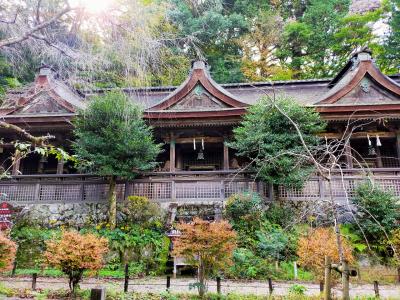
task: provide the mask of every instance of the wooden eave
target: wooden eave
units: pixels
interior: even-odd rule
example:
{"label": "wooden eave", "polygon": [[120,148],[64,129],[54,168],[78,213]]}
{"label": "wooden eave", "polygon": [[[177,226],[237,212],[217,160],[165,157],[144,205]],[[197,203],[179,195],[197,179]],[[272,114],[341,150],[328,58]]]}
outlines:
{"label": "wooden eave", "polygon": [[246,113],[246,108],[234,108],[230,109],[211,110],[203,111],[178,111],[174,110],[152,111],[144,111],[144,118],[149,119],[185,119],[190,118],[197,119],[202,118],[227,117],[231,117],[235,116],[240,117]]}

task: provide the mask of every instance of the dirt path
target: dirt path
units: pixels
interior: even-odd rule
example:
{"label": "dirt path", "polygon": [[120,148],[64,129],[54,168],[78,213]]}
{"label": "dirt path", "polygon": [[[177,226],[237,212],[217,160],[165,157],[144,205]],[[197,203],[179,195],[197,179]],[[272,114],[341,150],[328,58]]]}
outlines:
{"label": "dirt path", "polygon": [[[268,283],[265,281],[222,281],[222,294],[230,293],[262,295],[269,295]],[[148,292],[161,292],[166,290],[166,278],[144,278],[142,279],[134,279],[130,280],[129,291]],[[113,289],[123,290],[123,280],[109,279],[96,279],[92,278],[83,280],[81,287],[86,289],[100,286]],[[41,278],[39,277],[37,281],[37,288],[42,289],[68,289],[67,279],[63,278]],[[195,279],[185,278],[171,279],[171,286],[170,291],[177,293],[194,293],[197,291],[189,289],[189,284],[195,282]],[[4,277],[0,277],[0,281],[7,287],[20,288],[31,288],[31,278],[27,277],[18,277],[14,278]],[[383,285],[379,287],[380,293],[381,298],[400,299],[400,285]],[[374,296],[373,284],[364,284],[362,285],[351,285],[351,296]],[[287,295],[289,288],[297,282],[273,282],[273,293],[277,295]],[[315,295],[319,294],[319,285],[310,283],[297,283],[307,287],[306,295]],[[212,281],[209,284],[209,292],[216,292],[216,282]],[[340,292],[337,288],[333,288],[335,295],[340,296]]]}

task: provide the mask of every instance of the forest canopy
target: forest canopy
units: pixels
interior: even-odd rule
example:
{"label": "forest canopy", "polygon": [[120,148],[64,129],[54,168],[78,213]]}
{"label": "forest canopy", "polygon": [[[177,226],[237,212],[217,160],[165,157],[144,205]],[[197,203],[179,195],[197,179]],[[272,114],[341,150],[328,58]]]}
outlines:
{"label": "forest canopy", "polygon": [[[191,60],[201,58],[209,63],[212,77],[220,83],[299,79],[332,77],[341,69],[354,50],[366,46],[371,49],[379,67],[387,74],[398,73],[400,62],[399,40],[400,32],[400,0],[367,1],[357,0],[268,0],[264,1],[238,0],[104,0],[100,6],[97,1],[61,0],[1,0],[0,8],[0,92],[32,80],[36,69],[42,64],[51,65],[60,75],[78,88],[95,88],[137,86],[178,85],[184,80]],[[31,31],[56,16],[54,20],[39,30]],[[14,39],[18,41],[9,45],[1,44]]]}

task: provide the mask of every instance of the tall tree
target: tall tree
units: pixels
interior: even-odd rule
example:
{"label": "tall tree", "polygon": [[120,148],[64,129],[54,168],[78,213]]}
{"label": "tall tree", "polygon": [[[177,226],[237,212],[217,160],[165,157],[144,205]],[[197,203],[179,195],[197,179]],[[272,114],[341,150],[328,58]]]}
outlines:
{"label": "tall tree", "polygon": [[145,122],[142,117],[142,110],[130,101],[124,93],[115,92],[95,97],[91,100],[88,106],[84,111],[80,111],[74,123],[76,125],[74,132],[76,139],[73,145],[78,157],[84,162],[80,167],[86,167],[91,171],[98,175],[107,177],[109,181],[109,222],[111,228],[115,228],[116,222],[116,182],[117,178],[131,179],[137,176],[138,172],[144,170],[150,170],[156,165],[155,161],[157,156],[160,151],[160,145],[155,143],[153,137],[152,130]]}
{"label": "tall tree", "polygon": [[390,11],[391,15],[389,23],[390,27],[390,32],[385,42],[385,49],[386,49],[384,62],[387,64],[386,68],[388,72],[393,73],[398,73],[400,69],[400,0],[389,0],[390,6]]}
{"label": "tall tree", "polygon": [[280,96],[276,99],[263,98],[259,103],[252,106],[239,127],[234,129],[234,140],[230,146],[238,151],[238,155],[250,158],[252,163],[251,167],[255,168],[259,177],[265,181],[291,187],[295,186],[300,187],[314,168],[309,158],[304,155],[305,151],[296,129],[287,118],[283,117],[281,113],[277,108],[278,106],[297,123],[303,135],[303,138],[309,147],[319,146],[320,140],[316,135],[324,130],[325,124],[320,118],[318,114],[311,108],[306,108],[300,105],[290,98]]}

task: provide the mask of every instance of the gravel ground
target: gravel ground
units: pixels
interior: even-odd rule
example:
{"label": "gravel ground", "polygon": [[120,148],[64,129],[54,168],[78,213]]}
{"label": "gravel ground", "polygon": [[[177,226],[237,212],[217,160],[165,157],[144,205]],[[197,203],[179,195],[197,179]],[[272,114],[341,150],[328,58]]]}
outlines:
{"label": "gravel ground", "polygon": [[[270,294],[267,281],[222,281],[222,294],[232,293],[245,294],[266,295]],[[129,291],[146,292],[158,292],[165,291],[166,287],[166,278],[144,278],[140,279],[130,279]],[[284,295],[288,293],[288,290],[294,283],[301,284],[307,288],[306,295],[315,295],[319,294],[319,285],[315,284],[295,282],[273,282],[273,293],[277,295]],[[123,290],[123,280],[109,279],[97,279],[91,278],[83,280],[81,287],[86,289],[96,287],[103,287]],[[68,289],[68,284],[66,278],[41,278],[39,277],[37,281],[37,288],[42,289]],[[189,289],[189,284],[195,282],[195,279],[185,278],[180,278],[176,279],[171,279],[171,284],[170,291],[177,293],[194,293],[197,291]],[[27,277],[18,277],[14,278],[4,277],[0,277],[0,281],[7,287],[20,288],[31,288],[31,278]],[[372,284],[364,284],[362,285],[350,285],[351,297],[360,296],[374,296],[374,289]],[[381,285],[379,288],[381,298],[400,299],[400,285]],[[209,292],[216,292],[216,281],[209,281]],[[342,295],[337,287],[333,289],[333,293],[338,296]]]}

